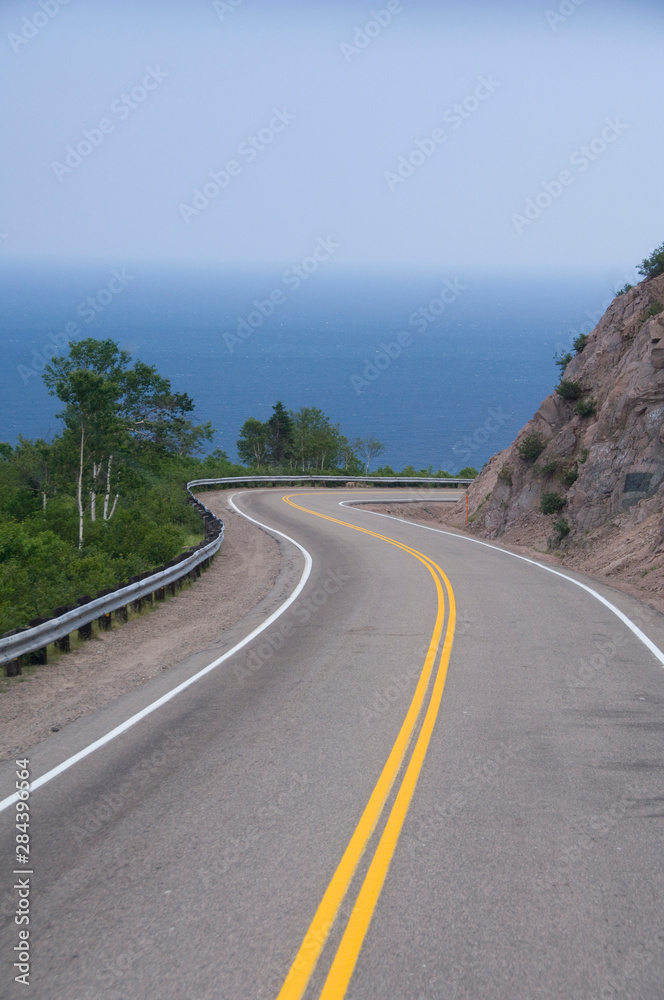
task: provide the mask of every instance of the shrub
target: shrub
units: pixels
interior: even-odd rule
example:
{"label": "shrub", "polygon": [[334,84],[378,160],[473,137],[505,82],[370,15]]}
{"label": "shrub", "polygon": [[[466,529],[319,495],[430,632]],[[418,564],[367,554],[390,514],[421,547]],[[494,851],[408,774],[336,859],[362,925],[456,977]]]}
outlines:
{"label": "shrub", "polygon": [[579,454],[579,459],[578,457],[579,464],[583,464],[587,461],[589,454],[589,448],[583,448]]}
{"label": "shrub", "polygon": [[479,473],[476,468],[468,466],[469,467],[465,467],[459,471],[457,478],[466,479],[473,479],[477,477]]}
{"label": "shrub", "polygon": [[540,499],[540,510],[543,514],[548,515],[557,513],[562,510],[566,503],[565,499],[560,494],[553,492],[544,492]]}
{"label": "shrub", "polygon": [[173,558],[180,552],[184,542],[184,534],[176,525],[161,524],[145,531],[138,551],[141,557],[151,566],[162,564]]}
{"label": "shrub", "polygon": [[589,417],[595,413],[597,404],[594,398],[582,399],[577,402],[574,408],[574,413],[582,417]]}
{"label": "shrub", "polygon": [[522,440],[517,449],[522,460],[530,464],[534,463],[539,456],[546,449],[546,443],[539,432],[535,432],[528,435]]}
{"label": "shrub", "polygon": [[664,306],[658,299],[649,308],[646,313],[646,317],[650,318],[660,314],[664,311]]}
{"label": "shrub", "polygon": [[559,476],[559,480],[563,485],[568,487],[573,485],[577,480],[579,475],[578,470],[574,467],[569,467],[561,472]]}
{"label": "shrub", "polygon": [[556,393],[564,399],[568,401],[573,401],[579,399],[583,394],[583,388],[576,382],[563,379],[556,388]]}
{"label": "shrub", "polygon": [[559,539],[561,539],[569,534],[571,529],[569,524],[565,518],[559,518],[554,524],[554,529],[558,535]]}
{"label": "shrub", "polygon": [[619,296],[624,294],[633,289],[634,286],[628,283],[616,292],[616,296]]}
{"label": "shrub", "polygon": [[559,466],[559,462],[556,458],[543,464],[537,471],[541,476],[547,477],[553,475],[557,470]]}
{"label": "shrub", "polygon": [[510,486],[512,485],[512,470],[510,466],[504,463],[498,473],[498,478]]}
{"label": "shrub", "polygon": [[638,273],[648,279],[654,278],[664,273],[664,242],[661,246],[655,249],[650,257],[645,259],[638,269]]}
{"label": "shrub", "polygon": [[556,364],[560,368],[561,377],[572,358],[572,354],[569,352],[562,353],[554,355],[554,360]]}
{"label": "shrub", "polygon": [[576,354],[580,354],[583,350],[588,342],[589,336],[588,334],[580,334],[573,342],[574,349]]}

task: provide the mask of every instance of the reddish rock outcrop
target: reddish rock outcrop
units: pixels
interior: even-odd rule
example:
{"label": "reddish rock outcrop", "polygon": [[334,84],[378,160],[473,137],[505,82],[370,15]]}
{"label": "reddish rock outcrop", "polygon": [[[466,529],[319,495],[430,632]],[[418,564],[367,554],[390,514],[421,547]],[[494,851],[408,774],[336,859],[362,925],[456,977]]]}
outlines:
{"label": "reddish rock outcrop", "polygon": [[[554,393],[546,398],[532,419],[508,448],[493,457],[470,488],[471,533],[509,543],[558,552],[567,564],[633,584],[641,591],[664,595],[664,313],[649,315],[664,299],[664,275],[617,296],[590,335],[585,348],[569,362],[562,378],[583,388],[583,401],[595,400],[595,413],[585,417],[575,412],[576,403]],[[546,446],[534,463],[525,461],[518,450],[525,438],[538,433]],[[559,493],[566,505],[556,516],[540,513],[540,499],[544,492]],[[465,528],[465,511],[458,509],[444,519]],[[565,520],[570,532],[562,538],[555,525],[561,528]]]}

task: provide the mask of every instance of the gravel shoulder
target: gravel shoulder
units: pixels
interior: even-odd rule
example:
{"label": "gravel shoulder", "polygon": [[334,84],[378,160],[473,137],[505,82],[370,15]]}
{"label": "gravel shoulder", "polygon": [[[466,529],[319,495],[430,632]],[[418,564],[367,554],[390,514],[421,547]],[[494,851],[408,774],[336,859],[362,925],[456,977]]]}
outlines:
{"label": "gravel shoulder", "polygon": [[273,589],[279,573],[281,561],[279,544],[275,539],[228,508],[226,492],[209,492],[202,497],[203,502],[225,521],[225,538],[220,551],[207,571],[192,585],[150,611],[107,633],[101,633],[77,650],[14,680],[5,680],[0,697],[0,760],[9,759],[18,748],[24,751],[76,719],[109,703],[219,641],[224,632],[246,617]]}

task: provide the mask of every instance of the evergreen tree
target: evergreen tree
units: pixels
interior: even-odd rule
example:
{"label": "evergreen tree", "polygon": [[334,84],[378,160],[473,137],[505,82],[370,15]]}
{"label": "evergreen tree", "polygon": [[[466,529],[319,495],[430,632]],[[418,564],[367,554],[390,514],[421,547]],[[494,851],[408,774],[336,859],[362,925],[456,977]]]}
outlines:
{"label": "evergreen tree", "polygon": [[268,445],[268,456],[271,464],[278,466],[282,464],[292,457],[293,451],[293,437],[294,427],[292,415],[286,410],[282,402],[278,401],[273,407],[273,414],[267,422],[269,436]]}

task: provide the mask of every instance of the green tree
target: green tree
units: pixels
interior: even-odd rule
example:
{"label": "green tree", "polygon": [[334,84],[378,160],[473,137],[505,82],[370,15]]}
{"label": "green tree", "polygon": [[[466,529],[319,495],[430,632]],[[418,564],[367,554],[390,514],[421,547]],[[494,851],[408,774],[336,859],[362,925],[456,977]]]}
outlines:
{"label": "green tree", "polygon": [[384,452],[384,446],[375,436],[371,435],[367,438],[363,439],[358,437],[353,441],[353,447],[365,464],[365,475],[368,475],[371,462]]}
{"label": "green tree", "polygon": [[104,494],[102,517],[105,522],[113,517],[119,497],[117,489],[113,498],[112,480],[117,477],[118,461],[141,453],[147,447],[162,453],[189,456],[200,450],[203,441],[212,439],[213,430],[209,424],[195,425],[188,416],[193,410],[193,403],[187,395],[172,393],[169,380],[159,375],[155,368],[139,361],[130,367],[131,356],[110,339],[100,340],[90,338],[69,344],[69,354],[54,358],[45,368],[43,378],[50,392],[66,405],[59,415],[65,422],[61,451],[76,483],[79,549],[83,548],[85,516],[88,512],[91,523],[97,520],[97,499],[99,492]]}
{"label": "green tree", "polygon": [[312,468],[321,473],[327,468],[336,468],[343,459],[348,443],[341,433],[338,425],[332,425],[330,419],[317,407],[304,407],[292,415],[293,429],[293,448],[298,463],[303,471]]}
{"label": "green tree", "polygon": [[638,273],[648,279],[654,278],[664,273],[664,243],[654,250],[650,257],[644,259],[641,265],[638,269]]}
{"label": "green tree", "polygon": [[13,465],[18,478],[18,485],[34,498],[38,498],[43,510],[46,509],[48,499],[56,492],[56,480],[54,468],[55,462],[54,448],[44,440],[30,441],[19,435],[17,446],[12,453]]}
{"label": "green tree", "polygon": [[294,424],[293,415],[286,410],[282,402],[278,401],[273,407],[273,414],[267,422],[269,435],[268,452],[271,463],[275,465],[280,465],[289,459],[293,454]]}
{"label": "green tree", "polygon": [[270,429],[267,423],[263,423],[255,418],[249,418],[243,425],[240,431],[240,437],[237,442],[237,451],[241,461],[251,466],[261,466],[267,464],[268,450],[270,439]]}

